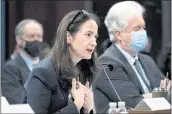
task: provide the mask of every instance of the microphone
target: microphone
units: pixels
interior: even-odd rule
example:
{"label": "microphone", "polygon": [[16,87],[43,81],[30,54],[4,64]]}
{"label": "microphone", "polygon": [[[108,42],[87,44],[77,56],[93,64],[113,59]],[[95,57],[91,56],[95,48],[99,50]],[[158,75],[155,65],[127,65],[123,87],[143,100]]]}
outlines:
{"label": "microphone", "polygon": [[[106,71],[107,68],[110,70],[108,71],[113,71],[114,68],[112,64],[107,64],[103,63],[103,64],[102,63],[103,69],[107,78],[108,78],[108,80],[110,83],[115,93],[116,94],[119,101],[122,101],[120,97],[112,83]],[[109,67],[105,67],[103,66],[106,65]]]}
{"label": "microphone", "polygon": [[113,65],[109,64],[108,67],[110,71],[113,71],[114,68]]}
{"label": "microphone", "polygon": [[103,67],[104,68],[103,64],[104,65],[105,65],[109,66],[104,69],[106,69],[107,68],[111,71],[113,71],[114,68],[113,65],[104,63],[101,63]]}
{"label": "microphone", "polygon": [[[112,83],[112,82],[109,77],[106,71],[106,70],[108,67],[109,71],[113,71],[114,70],[114,66],[112,64],[102,63],[103,69],[107,78],[108,78],[108,80],[110,83],[115,93],[116,94],[119,101],[122,101],[118,93]],[[130,110],[134,109],[126,104],[128,103],[124,104],[126,105],[126,108],[127,106],[129,110]],[[107,65],[107,67],[106,67],[103,66]]]}

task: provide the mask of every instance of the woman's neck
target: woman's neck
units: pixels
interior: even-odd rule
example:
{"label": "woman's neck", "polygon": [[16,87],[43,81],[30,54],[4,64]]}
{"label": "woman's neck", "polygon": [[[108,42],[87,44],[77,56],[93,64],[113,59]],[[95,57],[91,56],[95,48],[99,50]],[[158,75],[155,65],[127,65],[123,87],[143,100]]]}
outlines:
{"label": "woman's neck", "polygon": [[70,48],[70,53],[71,59],[75,67],[76,65],[81,59],[80,57],[76,56],[77,55],[73,53],[71,49]]}

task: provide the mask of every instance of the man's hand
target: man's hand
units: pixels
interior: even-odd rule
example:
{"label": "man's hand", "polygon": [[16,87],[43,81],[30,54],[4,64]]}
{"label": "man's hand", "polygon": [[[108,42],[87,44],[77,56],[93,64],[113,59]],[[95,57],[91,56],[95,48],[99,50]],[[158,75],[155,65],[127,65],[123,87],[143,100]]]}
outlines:
{"label": "man's hand", "polygon": [[161,80],[160,84],[160,88],[166,88],[168,92],[171,88],[171,80],[170,80],[166,78],[163,80]]}
{"label": "man's hand", "polygon": [[152,98],[152,93],[149,93],[141,95],[146,99],[148,98]]}

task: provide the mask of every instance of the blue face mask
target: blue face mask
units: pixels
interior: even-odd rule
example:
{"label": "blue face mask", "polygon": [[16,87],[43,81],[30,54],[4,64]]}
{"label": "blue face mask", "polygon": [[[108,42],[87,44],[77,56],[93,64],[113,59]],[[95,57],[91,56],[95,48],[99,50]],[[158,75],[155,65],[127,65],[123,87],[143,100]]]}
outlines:
{"label": "blue face mask", "polygon": [[135,52],[139,52],[143,50],[146,46],[148,41],[147,34],[145,30],[141,31],[132,32],[131,37],[132,37],[132,41],[130,45],[130,46]]}

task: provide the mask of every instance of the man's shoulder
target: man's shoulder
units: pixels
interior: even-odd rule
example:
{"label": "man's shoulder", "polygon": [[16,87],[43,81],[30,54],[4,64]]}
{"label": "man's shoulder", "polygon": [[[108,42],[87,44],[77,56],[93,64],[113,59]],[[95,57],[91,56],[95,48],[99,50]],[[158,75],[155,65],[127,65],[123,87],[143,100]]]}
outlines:
{"label": "man's shoulder", "polygon": [[15,59],[11,59],[7,61],[6,62],[3,66],[2,69],[2,74],[3,72],[2,78],[4,76],[8,77],[9,76],[19,76],[21,71],[22,72],[23,72],[22,68],[26,67],[24,66],[22,66],[16,59],[15,57]]}
{"label": "man's shoulder", "polygon": [[[20,58],[13,58],[15,59],[11,59],[7,60],[3,66],[3,67],[7,68],[5,67],[12,67],[16,68],[21,65],[20,64],[20,63],[22,59]],[[20,61],[20,59],[21,59],[21,60]]]}
{"label": "man's shoulder", "polygon": [[105,62],[109,62],[113,63],[120,62],[120,58],[118,57],[118,53],[115,52],[117,51],[115,51],[113,46],[110,46],[98,59],[98,60],[100,63]]}
{"label": "man's shoulder", "polygon": [[6,61],[4,65],[5,66],[10,66],[13,65],[11,66],[16,65],[16,60],[12,59],[10,59]]}
{"label": "man's shoulder", "polygon": [[139,53],[138,55],[140,59],[149,60],[150,61],[154,61],[151,56],[145,54]]}

